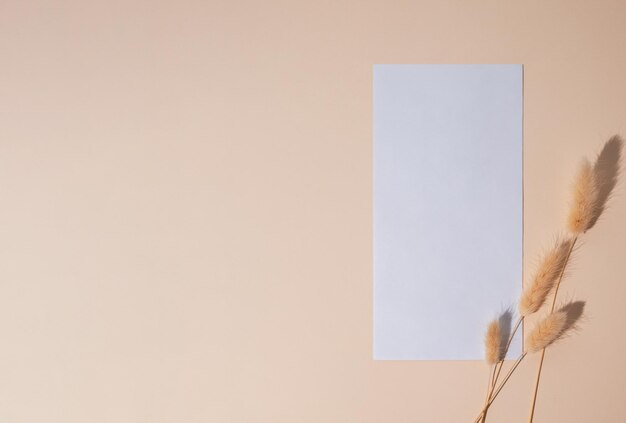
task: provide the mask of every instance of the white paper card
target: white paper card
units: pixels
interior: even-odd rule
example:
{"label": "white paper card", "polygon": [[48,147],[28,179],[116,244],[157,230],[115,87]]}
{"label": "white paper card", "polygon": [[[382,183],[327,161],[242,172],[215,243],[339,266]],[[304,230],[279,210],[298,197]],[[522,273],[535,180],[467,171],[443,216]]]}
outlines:
{"label": "white paper card", "polygon": [[[374,358],[386,360],[471,360],[483,358],[483,342],[486,323],[516,301],[522,287],[522,65],[375,65],[373,83],[374,140]],[[512,345],[509,357],[518,355],[522,344],[517,338]]]}

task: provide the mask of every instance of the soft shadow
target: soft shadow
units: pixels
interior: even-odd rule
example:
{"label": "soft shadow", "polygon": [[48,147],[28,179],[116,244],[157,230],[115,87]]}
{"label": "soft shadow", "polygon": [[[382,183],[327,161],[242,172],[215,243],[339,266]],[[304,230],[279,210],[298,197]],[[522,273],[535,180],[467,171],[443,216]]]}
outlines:
{"label": "soft shadow", "polygon": [[509,308],[502,312],[502,313],[498,318],[500,329],[500,358],[504,359],[504,355],[509,338],[511,334],[512,328],[512,310]]}
{"label": "soft shadow", "polygon": [[616,185],[621,171],[621,159],[624,140],[618,135],[613,135],[605,144],[598,156],[594,165],[594,174],[598,187],[598,205],[587,229],[592,228],[601,216],[604,211]]}
{"label": "soft shadow", "polygon": [[577,324],[580,320],[583,314],[585,305],[585,301],[575,301],[566,304],[558,310],[566,313],[566,323],[563,332],[567,332],[571,329],[575,329]]}

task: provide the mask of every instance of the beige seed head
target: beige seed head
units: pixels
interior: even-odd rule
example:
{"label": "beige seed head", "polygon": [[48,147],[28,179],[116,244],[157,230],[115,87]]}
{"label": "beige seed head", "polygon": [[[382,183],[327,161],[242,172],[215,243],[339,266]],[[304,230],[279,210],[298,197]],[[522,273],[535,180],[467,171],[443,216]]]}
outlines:
{"label": "beige seed head", "polygon": [[501,344],[501,331],[500,324],[498,319],[495,319],[489,323],[485,337],[485,359],[488,365],[492,365],[500,361],[502,353]]}
{"label": "beige seed head", "polygon": [[541,308],[564,268],[566,264],[571,240],[559,240],[557,239],[553,247],[545,253],[540,262],[531,282],[524,290],[520,299],[519,308],[520,314],[524,317],[537,311]]}
{"label": "beige seed head", "polygon": [[526,339],[526,352],[534,353],[542,350],[552,344],[562,336],[566,328],[567,320],[567,312],[560,310],[550,314],[536,325]]}
{"label": "beige seed head", "polygon": [[589,160],[585,159],[582,163],[580,167],[575,181],[573,193],[573,199],[568,220],[568,228],[572,234],[576,235],[584,233],[590,227],[596,213],[598,196],[598,189],[593,168]]}

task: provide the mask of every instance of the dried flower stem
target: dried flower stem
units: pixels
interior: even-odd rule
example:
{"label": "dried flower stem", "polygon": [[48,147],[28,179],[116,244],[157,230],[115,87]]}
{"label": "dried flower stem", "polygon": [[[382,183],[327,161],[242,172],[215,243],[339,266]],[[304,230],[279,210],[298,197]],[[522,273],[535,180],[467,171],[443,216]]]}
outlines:
{"label": "dried flower stem", "polygon": [[578,236],[575,236],[570,243],[570,247],[566,256],[565,261],[560,273],[559,278],[555,286],[553,298],[550,311],[553,312],[555,308],[556,304],[557,296],[560,285],[564,275],[565,270],[570,258],[578,238]]}
{"label": "dried flower stem", "polygon": [[501,325],[498,319],[494,319],[488,326],[486,335],[485,336],[485,358],[486,362],[490,365],[494,365],[499,362],[502,357],[502,334]]}
{"label": "dried flower stem", "polygon": [[512,341],[515,335],[524,319],[524,316],[520,316],[517,321],[515,326],[509,337],[506,345],[503,352],[502,359],[496,365],[498,368],[494,375],[492,382],[492,391],[496,384],[498,379],[505,360]]}
{"label": "dried flower stem", "polygon": [[[491,396],[492,388],[493,390],[492,383],[494,375],[497,364],[497,363],[492,366],[492,367],[489,373],[487,388],[487,393],[484,404],[484,407],[487,407],[487,405]],[[487,409],[485,408],[481,422],[484,423],[486,419],[487,415]]]}
{"label": "dried flower stem", "polygon": [[[555,308],[558,292],[566,267],[578,238],[577,234],[572,240],[562,268],[557,282],[554,291],[550,312],[553,312]],[[542,369],[546,350],[544,348],[541,353],[535,384],[533,396],[529,418],[529,423],[532,423],[534,416],[538,391]]]}
{"label": "dried flower stem", "polygon": [[519,312],[521,316],[526,316],[535,313],[542,307],[550,293],[553,289],[565,264],[565,260],[570,246],[570,240],[565,240],[557,238],[553,246],[545,252],[530,282],[525,287],[522,293],[519,303]]}
{"label": "dried flower stem", "polygon": [[536,404],[537,397],[540,380],[541,376],[541,372],[545,355],[545,348],[541,353],[539,364],[534,387],[533,399],[531,405],[529,417],[529,422],[533,421]]}
{"label": "dried flower stem", "polygon": [[489,397],[480,414],[475,421],[475,423],[482,419],[484,420],[490,404],[494,401],[501,390],[527,354],[541,351],[544,352],[546,348],[563,337],[573,327],[575,322],[569,322],[570,318],[578,319],[582,313],[582,309],[576,316],[572,307],[577,303],[571,303],[557,311],[551,313],[536,325],[527,337],[526,348],[524,352],[513,365],[503,380]]}
{"label": "dried flower stem", "polygon": [[527,354],[525,351],[515,362],[503,380],[498,386],[496,390],[494,391],[486,405],[484,406],[479,415],[474,421],[473,423],[479,423],[481,419],[486,412],[489,407],[493,402],[513,373]]}
{"label": "dried flower stem", "polygon": [[594,169],[587,158],[581,164],[574,186],[573,198],[573,202],[568,219],[568,228],[572,234],[579,235],[585,233],[592,225],[598,210],[598,184],[595,176]]}
{"label": "dried flower stem", "polygon": [[572,302],[556,311],[551,313],[536,324],[533,329],[527,337],[526,347],[524,352],[513,365],[503,380],[494,391],[493,387],[488,400],[481,411],[474,423],[476,423],[481,420],[484,422],[486,418],[486,414],[490,406],[523,359],[528,353],[545,352],[546,348],[563,337],[566,333],[574,327],[576,321],[582,314],[582,308],[585,302]]}
{"label": "dried flower stem", "polygon": [[485,423],[489,406],[489,401],[491,398],[493,393],[507,354],[510,347],[511,342],[514,337],[524,318],[522,315],[518,319],[512,332],[509,336],[506,344],[504,348],[502,349],[501,354],[499,361],[495,363],[492,370],[489,375],[490,379],[487,392],[487,396],[485,401],[484,410],[481,422]]}

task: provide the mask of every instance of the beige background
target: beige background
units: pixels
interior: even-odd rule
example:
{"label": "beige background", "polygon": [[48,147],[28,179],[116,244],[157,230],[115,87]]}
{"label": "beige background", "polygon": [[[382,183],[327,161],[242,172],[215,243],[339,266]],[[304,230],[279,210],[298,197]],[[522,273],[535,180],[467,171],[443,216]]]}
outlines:
{"label": "beige background", "polygon": [[[1,422],[470,422],[483,400],[487,368],[482,362],[374,362],[371,358],[372,291],[371,286],[371,76],[373,63],[523,63],[525,68],[525,266],[562,226],[570,178],[581,156],[596,153],[611,134],[626,130],[626,2],[620,1],[214,1],[112,1],[38,2],[1,0],[0,7],[0,418]],[[601,223],[586,238],[564,290],[566,297],[588,300],[588,316],[581,333],[548,352],[536,422],[626,422],[626,343],[623,338],[626,261],[626,203],[622,190]],[[526,422],[535,358],[525,365],[490,413],[492,422]]]}

